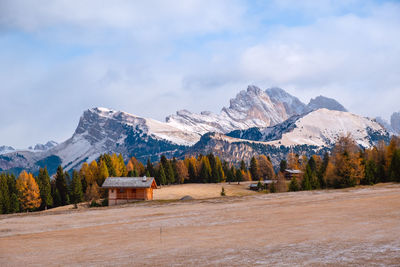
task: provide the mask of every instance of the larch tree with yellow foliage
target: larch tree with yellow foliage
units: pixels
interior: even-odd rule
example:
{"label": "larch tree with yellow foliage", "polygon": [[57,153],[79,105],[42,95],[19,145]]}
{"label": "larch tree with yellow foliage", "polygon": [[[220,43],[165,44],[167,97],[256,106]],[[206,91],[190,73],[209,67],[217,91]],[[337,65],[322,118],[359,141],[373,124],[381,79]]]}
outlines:
{"label": "larch tree with yellow foliage", "polygon": [[31,173],[28,174],[26,171],[21,172],[21,173],[16,181],[16,187],[18,191],[19,195],[19,201],[21,204],[23,209],[26,210],[31,210],[35,209],[39,207],[41,203],[40,193],[39,188],[36,182]]}

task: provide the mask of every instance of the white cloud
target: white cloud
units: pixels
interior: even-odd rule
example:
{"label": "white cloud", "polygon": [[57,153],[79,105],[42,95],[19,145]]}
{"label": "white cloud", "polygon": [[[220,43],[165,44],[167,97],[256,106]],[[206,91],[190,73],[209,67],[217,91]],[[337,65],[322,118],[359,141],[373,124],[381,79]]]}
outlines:
{"label": "white cloud", "polygon": [[[400,26],[400,5],[394,3],[376,4],[372,1],[274,1],[250,7],[253,2],[231,1],[25,1],[16,0],[0,2],[0,78],[2,82],[0,97],[8,101],[0,106],[0,114],[11,114],[0,118],[0,125],[7,125],[0,133],[1,142],[19,147],[52,139],[62,141],[71,135],[83,110],[95,106],[104,106],[162,120],[179,109],[219,111],[231,98],[248,84],[255,84],[261,87],[280,86],[305,101],[320,94],[336,98],[353,112],[369,116],[388,115],[399,108],[397,102],[400,92],[400,37],[398,33]],[[28,41],[7,41],[8,35],[15,32],[28,37]],[[305,20],[299,25],[293,25],[288,15],[297,14]]]}
{"label": "white cloud", "polygon": [[383,114],[388,117],[390,111],[381,107],[389,105],[393,107],[394,99],[388,99],[386,103],[378,103],[369,97],[378,91],[382,94],[390,94],[399,89],[400,79],[399,71],[400,67],[400,37],[397,33],[400,26],[400,10],[398,5],[388,5],[377,9],[368,17],[359,17],[351,14],[338,17],[330,17],[321,19],[310,25],[299,27],[281,27],[269,35],[269,39],[246,49],[241,58],[241,63],[243,74],[253,80],[284,86],[295,87],[294,91],[300,95],[304,92],[309,95],[310,90],[324,94],[328,93],[347,104],[351,111],[371,116]]}
{"label": "white cloud", "polygon": [[204,34],[215,33],[225,29],[240,28],[240,18],[243,14],[243,7],[236,1],[187,0],[183,1],[174,0],[170,1],[159,0],[139,1],[118,0],[114,1],[96,0],[83,0],[78,2],[65,0],[43,0],[33,1],[14,0],[2,2],[0,12],[0,25],[7,29],[21,29],[28,32],[37,33],[50,33],[63,41],[88,42],[93,37],[93,41],[106,40],[108,35],[140,41],[151,40],[158,40],[177,37],[183,34]]}

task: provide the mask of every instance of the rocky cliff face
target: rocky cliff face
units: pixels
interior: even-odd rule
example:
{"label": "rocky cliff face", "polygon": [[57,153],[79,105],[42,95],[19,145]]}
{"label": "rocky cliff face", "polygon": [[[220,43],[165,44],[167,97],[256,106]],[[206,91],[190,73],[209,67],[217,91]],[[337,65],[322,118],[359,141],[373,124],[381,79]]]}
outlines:
{"label": "rocky cliff face", "polygon": [[327,107],[339,109],[341,105],[333,100],[319,97],[307,106],[298,99],[279,88],[261,89],[255,86],[250,86],[230,101],[229,107],[223,108],[219,114],[204,112],[198,114],[183,110],[179,111],[174,115],[167,117],[166,122],[160,122],[152,119],[140,117],[124,112],[103,108],[92,108],[84,112],[72,137],[64,142],[53,147],[50,143],[23,151],[15,151],[0,155],[0,170],[9,170],[17,172],[22,169],[36,171],[41,167],[47,166],[51,174],[60,163],[67,170],[79,168],[83,162],[89,162],[96,159],[103,153],[121,153],[126,159],[133,156],[144,162],[149,158],[155,162],[162,154],[179,157],[212,152],[231,161],[249,160],[255,154],[269,154],[275,164],[291,150],[309,155],[328,149],[340,135],[350,132],[360,145],[369,146],[379,139],[389,138],[387,133],[377,122],[346,112],[321,109],[310,111],[311,107]]}
{"label": "rocky cliff face", "polygon": [[185,131],[195,132],[200,135],[210,132],[226,133],[238,129],[246,129],[252,127],[265,127],[282,122],[292,116],[297,114],[301,114],[306,111],[306,106],[298,99],[279,88],[271,88],[264,91],[255,86],[248,86],[247,90],[243,90],[233,99],[231,99],[229,107],[224,107],[219,114],[214,114],[210,112],[204,112],[198,114],[185,110],[178,111],[175,115],[171,115],[166,118],[167,124]]}
{"label": "rocky cliff face", "polygon": [[347,112],[347,109],[337,101],[335,99],[329,98],[322,96],[318,96],[318,97],[311,99],[307,107],[310,110],[315,110],[323,108],[327,109],[332,110]]}
{"label": "rocky cliff face", "polygon": [[27,149],[35,152],[38,151],[46,151],[58,145],[58,143],[54,141],[49,141],[45,144],[37,144],[33,146],[31,146]]}
{"label": "rocky cliff face", "polygon": [[394,131],[398,134],[400,134],[400,112],[396,112],[391,115],[391,126]]}
{"label": "rocky cliff face", "polygon": [[73,136],[69,139],[55,148],[48,151],[48,153],[57,155],[61,158],[66,170],[75,168],[86,161],[91,161],[97,159],[102,153],[120,153],[126,158],[130,157],[134,155],[140,159],[145,160],[148,158],[158,158],[160,154],[174,155],[188,144],[194,143],[197,139],[197,135],[181,131],[164,123],[149,119],[138,117],[124,112],[116,111],[104,108],[94,108],[84,112],[84,113]]}

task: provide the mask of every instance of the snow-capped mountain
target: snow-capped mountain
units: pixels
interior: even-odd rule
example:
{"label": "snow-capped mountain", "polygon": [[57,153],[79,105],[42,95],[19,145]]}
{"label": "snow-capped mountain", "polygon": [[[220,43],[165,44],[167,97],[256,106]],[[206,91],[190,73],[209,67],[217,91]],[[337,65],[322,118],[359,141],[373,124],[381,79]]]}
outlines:
{"label": "snow-capped mountain", "polygon": [[86,161],[91,161],[98,158],[102,153],[122,153],[126,158],[134,155],[140,159],[144,159],[158,157],[161,153],[168,154],[172,154],[181,148],[195,143],[198,139],[198,135],[187,131],[183,131],[165,123],[151,119],[139,117],[128,113],[104,108],[95,108],[85,111],[80,120],[77,129],[71,138],[52,149],[47,152],[58,156],[62,161],[67,170],[78,166]]}
{"label": "snow-capped mountain", "polygon": [[159,159],[160,155],[181,157],[188,154],[207,153],[211,151],[228,159],[235,160],[243,159],[249,160],[251,156],[262,153],[269,154],[275,163],[293,148],[298,152],[311,154],[329,148],[340,134],[351,133],[360,145],[369,146],[379,139],[387,139],[388,135],[381,125],[375,121],[346,112],[323,109],[311,110],[311,107],[326,107],[334,109],[343,107],[332,99],[321,97],[315,99],[307,106],[298,99],[279,88],[261,89],[255,86],[249,86],[230,101],[229,107],[224,107],[218,115],[206,111],[198,114],[183,110],[166,118],[166,122],[159,121],[105,108],[93,108],[85,111],[81,117],[77,127],[71,138],[57,145],[51,142],[33,147],[28,151],[12,150],[0,156],[0,171],[4,170],[17,172],[24,169],[36,172],[41,167],[47,166],[50,173],[54,173],[58,165],[62,165],[67,171],[80,167],[82,163],[94,160],[104,153],[121,153],[125,159],[134,156],[143,161],[149,158],[154,161]]}
{"label": "snow-capped mountain", "polygon": [[388,121],[383,118],[378,116],[374,119],[388,131],[390,135],[394,135],[397,134]]}
{"label": "snow-capped mountain", "polygon": [[302,114],[307,110],[306,105],[297,98],[291,95],[279,88],[271,88],[264,91],[255,86],[248,86],[247,90],[242,90],[235,98],[230,100],[230,106],[222,108],[220,114],[214,114],[210,112],[203,112],[198,114],[185,110],[178,111],[175,115],[171,115],[166,118],[167,124],[179,129],[196,133],[200,136],[208,132],[226,133],[236,129],[246,129],[252,127],[267,127],[282,122],[292,116],[298,114]]}
{"label": "snow-capped mountain", "polygon": [[28,150],[35,152],[47,151],[48,150],[58,145],[58,143],[54,141],[49,141],[45,144],[37,144],[33,146],[28,147]]}
{"label": "snow-capped mountain", "polygon": [[334,99],[322,96],[318,96],[318,97],[311,99],[308,105],[307,106],[309,110],[315,110],[319,109],[324,108],[331,110],[335,110],[340,111],[347,112],[347,109],[337,101]]}
{"label": "snow-capped mountain", "polygon": [[294,116],[284,122],[272,127],[262,128],[253,128],[245,130],[237,130],[227,134],[228,136],[243,139],[266,142],[271,145],[281,146],[280,145],[286,146],[307,145],[319,147],[328,147],[333,145],[340,136],[350,134],[361,147],[370,147],[375,144],[377,140],[389,140],[389,134],[384,127],[374,120],[366,118],[347,112],[324,109],[319,109],[302,115]]}
{"label": "snow-capped mountain", "polygon": [[396,112],[391,115],[391,126],[395,133],[400,134],[400,112]]}
{"label": "snow-capped mountain", "polygon": [[0,146],[0,155],[3,154],[9,153],[14,151],[16,150],[12,147],[10,146],[6,146],[2,145],[4,146]]}

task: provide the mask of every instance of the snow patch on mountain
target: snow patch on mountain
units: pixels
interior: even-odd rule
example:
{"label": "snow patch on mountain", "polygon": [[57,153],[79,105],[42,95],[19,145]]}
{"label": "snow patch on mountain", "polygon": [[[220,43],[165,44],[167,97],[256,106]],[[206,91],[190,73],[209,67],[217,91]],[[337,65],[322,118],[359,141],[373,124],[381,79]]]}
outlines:
{"label": "snow patch on mountain", "polygon": [[279,88],[271,88],[264,91],[255,86],[251,85],[246,89],[239,92],[235,98],[230,100],[230,106],[222,108],[220,114],[216,114],[209,112],[203,112],[198,114],[185,110],[178,111],[175,115],[171,115],[166,118],[167,124],[179,129],[196,133],[200,136],[208,132],[226,133],[238,129],[245,129],[253,127],[265,127],[279,123],[296,114],[301,114],[306,111],[306,106],[298,99]]}
{"label": "snow patch on mountain", "polygon": [[170,125],[151,119],[139,117],[128,113],[105,108],[93,108],[84,112],[79,122],[77,129],[72,137],[54,148],[47,152],[58,156],[62,159],[63,164],[67,170],[85,162],[89,162],[96,159],[103,153],[111,153],[115,152],[129,155],[126,146],[126,141],[128,136],[134,134],[135,138],[139,138],[141,142],[147,142],[151,139],[182,146],[193,144],[198,140],[198,135],[190,132],[185,132]]}
{"label": "snow patch on mountain", "polygon": [[381,117],[377,117],[376,116],[375,121],[378,123],[382,126],[388,131],[390,135],[394,135],[397,134],[395,130],[392,127],[388,121]]}
{"label": "snow patch on mountain", "polygon": [[45,144],[37,144],[33,146],[28,147],[28,150],[35,152],[42,151],[46,151],[58,145],[58,143],[54,141],[49,141]]}
{"label": "snow patch on mountain", "polygon": [[305,145],[321,147],[329,147],[333,145],[340,136],[350,134],[360,146],[367,147],[371,147],[377,140],[384,139],[389,139],[389,134],[384,127],[375,121],[369,118],[365,118],[348,112],[335,111],[326,109],[319,109],[300,116],[294,116],[288,120],[280,124],[271,127],[259,129],[259,133],[256,129],[251,129],[244,131],[233,131],[227,135],[238,138],[246,138],[257,141],[262,141],[274,146],[288,146]]}
{"label": "snow patch on mountain", "polygon": [[12,147],[10,146],[6,146],[2,145],[4,146],[0,146],[0,155],[3,154],[14,152],[16,150]]}

